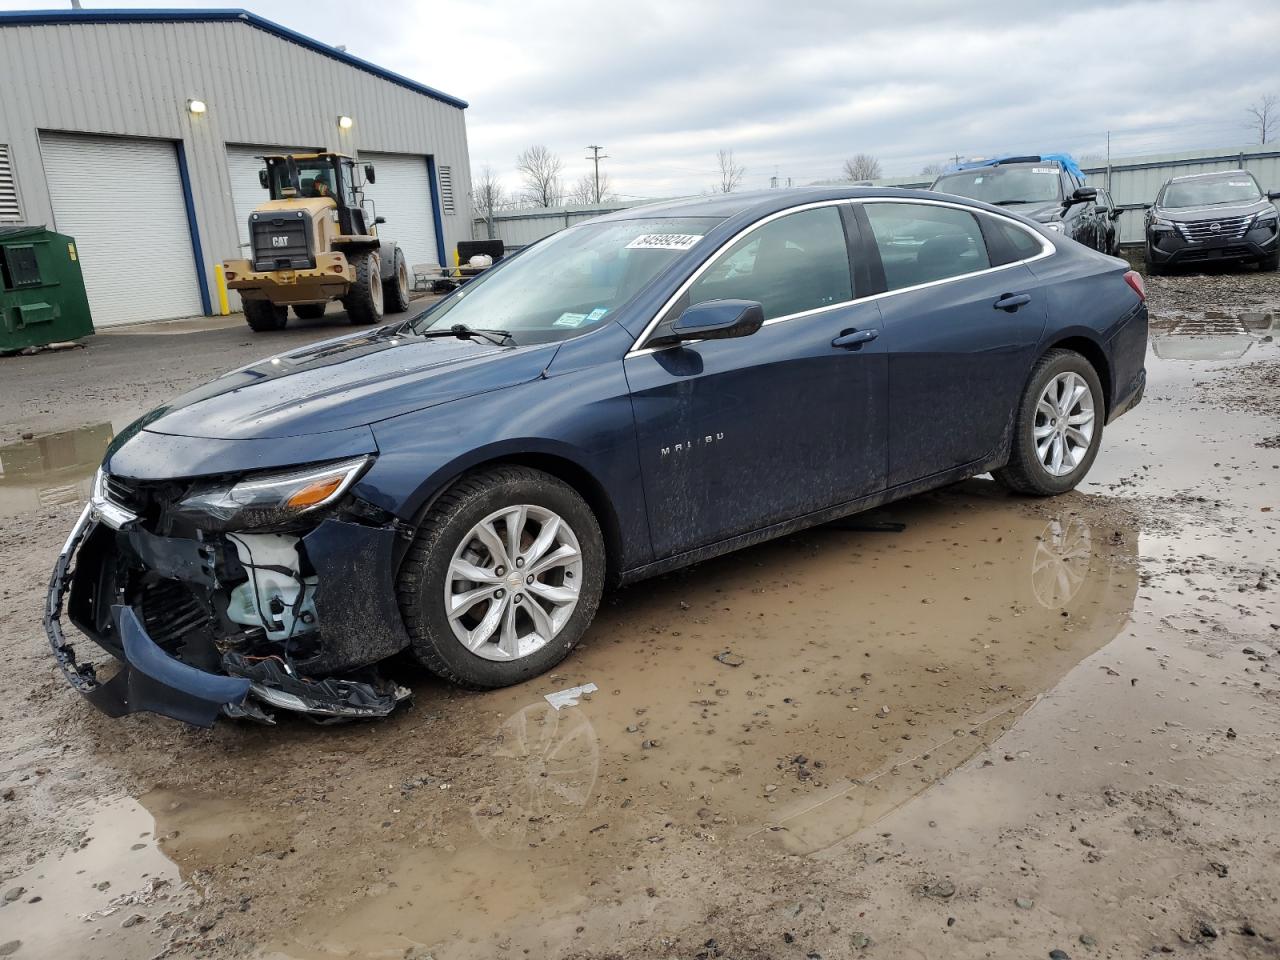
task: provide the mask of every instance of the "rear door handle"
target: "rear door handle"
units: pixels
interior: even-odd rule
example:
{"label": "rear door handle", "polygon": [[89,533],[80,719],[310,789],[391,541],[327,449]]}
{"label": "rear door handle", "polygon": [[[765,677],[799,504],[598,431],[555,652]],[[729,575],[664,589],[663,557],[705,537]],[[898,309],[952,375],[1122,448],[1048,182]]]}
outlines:
{"label": "rear door handle", "polygon": [[873,329],[846,331],[832,341],[832,347],[851,350],[860,348],[862,344],[875,340],[878,336],[878,330]]}
{"label": "rear door handle", "polygon": [[1004,310],[1010,312],[1014,312],[1020,307],[1031,303],[1031,295],[1026,293],[1019,294],[1003,294],[993,305],[995,309]]}

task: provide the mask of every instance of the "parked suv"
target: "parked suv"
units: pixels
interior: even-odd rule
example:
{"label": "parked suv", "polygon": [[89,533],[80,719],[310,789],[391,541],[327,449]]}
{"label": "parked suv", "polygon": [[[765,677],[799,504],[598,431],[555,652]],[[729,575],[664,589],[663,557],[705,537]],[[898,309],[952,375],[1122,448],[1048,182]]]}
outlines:
{"label": "parked suv", "polygon": [[1263,193],[1251,173],[1241,170],[1192,175],[1170,179],[1161,187],[1154,204],[1147,212],[1145,228],[1147,269],[1152,275],[1181,264],[1229,261],[1257,263],[1262,270],[1275,271],[1280,265],[1280,245],[1277,241],[1277,209],[1272,201],[1280,198],[1280,192]]}
{"label": "parked suv", "polygon": [[1119,256],[1120,234],[1118,221],[1124,211],[1117,208],[1108,191],[1100,188],[1095,201],[1102,226],[1103,234],[1103,242],[1100,249],[1112,256]]}
{"label": "parked suv", "polygon": [[979,200],[1004,207],[1044,224],[1047,228],[1100,251],[1110,253],[1108,231],[1114,229],[1113,219],[1097,205],[1098,189],[1085,185],[1083,175],[1073,160],[1065,156],[1021,156],[960,164],[958,169],[942,174],[930,188],[935,191]]}

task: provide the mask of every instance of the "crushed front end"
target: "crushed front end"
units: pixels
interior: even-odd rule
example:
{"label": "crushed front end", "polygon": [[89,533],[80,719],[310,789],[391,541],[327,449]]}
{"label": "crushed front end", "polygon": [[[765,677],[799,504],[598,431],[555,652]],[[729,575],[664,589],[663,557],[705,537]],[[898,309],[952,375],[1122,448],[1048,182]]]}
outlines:
{"label": "crushed front end", "polygon": [[[394,570],[407,538],[396,518],[352,495],[349,490],[371,459],[367,456],[285,470],[162,481],[140,481],[98,473],[91,498],[59,556],[50,585],[44,623],[55,656],[70,684],[111,717],[147,711],[207,727],[220,715],[272,722],[272,709],[300,712],[322,722],[387,716],[410,692],[379,675],[376,664],[409,644],[395,601]],[[79,661],[61,626],[64,610],[71,623],[120,662],[114,675],[104,680],[92,664]]]}

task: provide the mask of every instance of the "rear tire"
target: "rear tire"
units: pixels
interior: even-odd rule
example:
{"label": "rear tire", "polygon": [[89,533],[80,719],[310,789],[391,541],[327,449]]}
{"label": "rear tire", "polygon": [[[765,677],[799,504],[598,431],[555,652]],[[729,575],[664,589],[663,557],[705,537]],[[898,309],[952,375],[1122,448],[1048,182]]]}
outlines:
{"label": "rear tire", "polygon": [[288,318],[287,307],[274,304],[266,300],[245,300],[243,304],[244,316],[249,327],[256,332],[269,332],[282,330],[286,326]]}
{"label": "rear tire", "polygon": [[402,250],[396,246],[394,257],[394,267],[392,275],[383,285],[385,308],[386,312],[398,313],[406,311],[410,304],[410,284],[407,264]]}
{"label": "rear tire", "polygon": [[1080,354],[1064,349],[1054,349],[1047,352],[1034,366],[1026,389],[1015,414],[1010,459],[1006,466],[993,471],[993,477],[1013,492],[1035,496],[1052,496],[1070,491],[1084,478],[1096,457],[1101,442],[1105,417],[1105,401],[1099,377],[1092,365]]}
{"label": "rear tire", "polygon": [[[605,550],[597,519],[577,491],[548,473],[509,464],[462,477],[440,496],[420,525],[398,574],[397,596],[415,656],[427,668],[448,681],[475,689],[490,689],[518,683],[551,669],[568,655],[588,627],[598,607],[605,577]],[[476,597],[468,607],[456,601],[463,596]]]}
{"label": "rear tire", "polygon": [[342,301],[351,324],[364,325],[379,323],[383,315],[383,290],[380,274],[380,260],[376,251],[354,255],[353,265],[355,269],[356,279],[351,289]]}
{"label": "rear tire", "polygon": [[312,304],[297,304],[293,306],[293,312],[300,319],[312,320],[321,318],[326,313],[327,303],[314,303]]}

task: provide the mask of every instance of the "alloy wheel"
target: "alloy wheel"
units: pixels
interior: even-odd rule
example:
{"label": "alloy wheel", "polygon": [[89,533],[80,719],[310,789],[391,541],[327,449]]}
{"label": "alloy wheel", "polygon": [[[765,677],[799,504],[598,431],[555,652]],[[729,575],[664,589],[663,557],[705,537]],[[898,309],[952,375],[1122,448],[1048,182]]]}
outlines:
{"label": "alloy wheel", "polygon": [[1038,461],[1043,469],[1052,476],[1061,477],[1072,473],[1087,456],[1094,434],[1096,420],[1093,395],[1088,383],[1080,374],[1068,370],[1052,378],[1046,385],[1037,403],[1033,433]]}
{"label": "alloy wheel", "polygon": [[520,503],[497,510],[476,523],[462,539],[452,557],[445,583],[445,613],[455,636],[470,652],[489,660],[509,661],[524,658],[543,648],[562,631],[578,604],[582,581],[582,554],[576,534],[563,518],[545,507]]}

